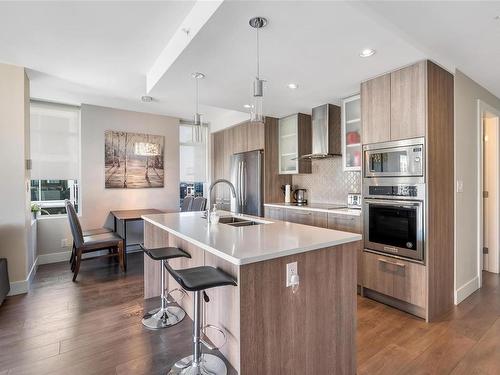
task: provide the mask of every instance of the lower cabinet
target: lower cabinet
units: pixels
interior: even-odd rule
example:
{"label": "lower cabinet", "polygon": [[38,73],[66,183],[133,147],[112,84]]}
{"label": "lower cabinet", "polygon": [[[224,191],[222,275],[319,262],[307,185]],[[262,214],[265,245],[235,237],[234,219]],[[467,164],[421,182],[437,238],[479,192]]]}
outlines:
{"label": "lower cabinet", "polygon": [[426,270],[425,266],[415,263],[367,252],[363,252],[363,259],[364,271],[363,286],[365,287],[388,296],[419,307],[425,308],[426,304],[425,293]]}
{"label": "lower cabinet", "polygon": [[266,207],[268,206],[264,207],[264,214],[265,218],[273,219],[278,220],[284,220],[284,210],[283,208],[273,207]]}
{"label": "lower cabinet", "polygon": [[324,228],[328,228],[328,218],[327,213],[323,212],[309,211],[305,210],[291,209],[285,209],[285,221],[301,224],[315,226]]}

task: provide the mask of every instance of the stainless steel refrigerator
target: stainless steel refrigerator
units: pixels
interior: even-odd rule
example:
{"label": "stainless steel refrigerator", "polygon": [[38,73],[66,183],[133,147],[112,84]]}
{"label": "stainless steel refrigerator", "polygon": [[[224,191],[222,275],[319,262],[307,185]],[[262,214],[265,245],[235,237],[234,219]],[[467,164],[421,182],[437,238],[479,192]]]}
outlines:
{"label": "stainless steel refrigerator", "polygon": [[236,191],[236,198],[231,197],[231,210],[235,212],[263,217],[263,150],[252,151],[235,154],[231,156],[231,181],[235,187]]}

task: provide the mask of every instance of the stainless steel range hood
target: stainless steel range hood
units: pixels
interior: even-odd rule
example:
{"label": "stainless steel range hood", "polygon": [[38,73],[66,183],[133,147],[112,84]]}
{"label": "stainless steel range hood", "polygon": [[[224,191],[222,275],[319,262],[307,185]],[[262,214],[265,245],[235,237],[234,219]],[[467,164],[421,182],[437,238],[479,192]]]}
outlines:
{"label": "stainless steel range hood", "polygon": [[311,159],[323,159],[342,155],[341,148],[341,110],[339,106],[328,104],[312,108],[312,153],[299,157],[298,160]]}

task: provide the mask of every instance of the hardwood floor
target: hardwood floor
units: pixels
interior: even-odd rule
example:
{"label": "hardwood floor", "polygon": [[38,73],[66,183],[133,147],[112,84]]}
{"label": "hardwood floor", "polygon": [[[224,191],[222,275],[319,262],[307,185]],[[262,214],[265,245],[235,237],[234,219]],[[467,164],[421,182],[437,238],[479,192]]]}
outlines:
{"label": "hardwood floor", "polygon": [[[40,266],[29,295],[9,297],[0,308],[0,375],[29,374],[165,374],[175,360],[191,352],[191,322],[188,318],[175,327],[160,331],[145,330],[140,321],[144,311],[158,304],[157,300],[143,302],[142,253],[129,255],[129,267],[126,275],[119,273],[117,265],[109,265],[107,260],[98,259],[85,262],[80,273],[78,283],[72,283],[68,263],[63,263]],[[358,297],[358,374],[448,374],[459,375],[500,373],[500,276],[486,273],[483,279],[484,286],[437,323],[428,324],[408,314],[364,298]],[[229,374],[236,374],[231,368]]]}
{"label": "hardwood floor", "polygon": [[[35,374],[104,374],[165,374],[175,361],[191,353],[191,340],[192,322],[187,318],[177,325],[166,330],[152,331],[145,329],[140,322],[144,312],[159,305],[159,299],[143,301],[143,253],[129,254],[128,272],[124,276],[118,269],[118,265],[102,259],[86,261],[82,267],[77,284],[71,281],[72,275],[67,262],[40,266],[29,294],[9,297],[0,308],[0,375]],[[229,374],[237,374],[230,367]]]}

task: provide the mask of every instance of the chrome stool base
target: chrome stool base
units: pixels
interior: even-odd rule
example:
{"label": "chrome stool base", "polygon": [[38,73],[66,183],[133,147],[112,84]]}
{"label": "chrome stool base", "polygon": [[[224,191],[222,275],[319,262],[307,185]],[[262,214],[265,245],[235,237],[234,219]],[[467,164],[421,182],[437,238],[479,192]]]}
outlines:
{"label": "chrome stool base", "polygon": [[168,374],[171,375],[227,375],[227,368],[223,360],[216,356],[211,354],[201,354],[201,363],[197,366],[193,366],[193,356],[189,356],[182,359],[175,363]]}
{"label": "chrome stool base", "polygon": [[177,306],[168,306],[162,310],[162,308],[158,308],[150,311],[142,318],[142,323],[146,328],[154,330],[170,327],[177,324],[183,320],[186,314],[184,310]]}

